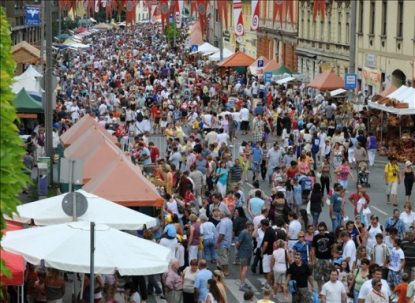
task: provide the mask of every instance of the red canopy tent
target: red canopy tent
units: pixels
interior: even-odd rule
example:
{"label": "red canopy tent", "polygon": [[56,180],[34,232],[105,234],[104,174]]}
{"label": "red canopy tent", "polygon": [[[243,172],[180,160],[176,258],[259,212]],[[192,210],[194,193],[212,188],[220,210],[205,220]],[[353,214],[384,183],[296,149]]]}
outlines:
{"label": "red canopy tent", "polygon": [[[8,278],[0,273],[0,285],[11,285],[20,286],[24,284],[24,280],[25,262],[23,257],[18,255],[1,250],[1,258],[4,262],[6,266],[9,270],[12,277]],[[6,228],[1,232],[5,233],[11,231],[18,230],[22,229],[22,226],[15,223],[6,222]]]}
{"label": "red canopy tent", "polygon": [[307,86],[310,87],[318,89],[322,91],[339,89],[344,87],[344,83],[343,79],[335,74],[334,72],[330,71],[326,71],[316,76]]}
{"label": "red canopy tent", "polygon": [[280,64],[274,59],[271,60],[265,65],[263,69],[263,73],[268,72],[272,72],[274,70],[279,68],[280,66]]}
{"label": "red canopy tent", "polygon": [[218,66],[223,67],[247,67],[251,65],[251,64],[255,62],[255,59],[246,54],[242,52],[239,51],[237,52],[231,56],[225,59],[221,62],[217,64]]}

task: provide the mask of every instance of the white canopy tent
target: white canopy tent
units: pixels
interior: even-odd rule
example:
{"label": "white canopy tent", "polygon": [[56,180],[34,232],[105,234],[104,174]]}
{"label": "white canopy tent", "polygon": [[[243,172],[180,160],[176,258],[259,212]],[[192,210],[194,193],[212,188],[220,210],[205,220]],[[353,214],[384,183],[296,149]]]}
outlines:
{"label": "white canopy tent", "polygon": [[41,95],[43,91],[40,84],[39,78],[31,77],[32,76],[28,76],[23,78],[17,79],[12,85],[12,92],[16,94],[20,92],[23,88],[28,92],[33,92]]}
{"label": "white canopy tent", "polygon": [[214,46],[207,42],[206,42],[199,46],[198,45],[198,50],[195,52],[190,53],[190,54],[194,54],[199,53],[203,55],[206,55],[218,52],[219,50],[218,48]]}
{"label": "white canopy tent", "polygon": [[340,88],[341,89],[337,89],[330,92],[330,96],[333,97],[334,97],[347,92],[347,90]]}
{"label": "white canopy tent", "polygon": [[37,71],[33,66],[34,65],[29,65],[29,66],[21,75],[14,77],[14,80],[18,81],[19,80],[27,78],[37,78],[42,77],[42,74]]}
{"label": "white canopy tent", "polygon": [[399,100],[397,101],[408,103],[408,108],[397,108],[390,106],[385,106],[384,104],[380,104],[376,102],[369,101],[368,104],[369,108],[371,108],[387,112],[398,115],[415,115],[415,89],[411,87],[401,86],[396,90],[392,93],[387,96],[386,98]]}
{"label": "white canopy tent", "polygon": [[[77,191],[84,195],[88,202],[88,208],[85,214],[76,218],[80,221],[93,222],[104,224],[116,229],[125,230],[135,230],[142,229],[145,223],[147,228],[154,227],[157,223],[156,219],[141,213],[82,190]],[[14,221],[28,224],[33,220],[36,225],[50,225],[54,224],[67,223],[72,221],[72,217],[66,215],[62,208],[62,202],[66,194],[62,194],[57,196],[17,206],[17,213],[10,219]]]}
{"label": "white canopy tent", "polygon": [[[220,61],[220,51],[217,52],[209,56],[208,59],[211,61]],[[223,59],[225,59],[233,55],[235,53],[230,50],[226,48],[223,48]]]}
{"label": "white canopy tent", "polygon": [[289,76],[289,77],[284,78],[280,80],[276,81],[276,83],[280,85],[285,84],[291,81],[296,80],[294,77]]}
{"label": "white canopy tent", "polygon": [[[54,268],[65,271],[81,273],[90,273],[90,222],[73,222],[42,227],[35,227],[6,233],[1,243],[3,249],[24,257],[27,262],[39,266],[43,260],[46,267]],[[153,242],[97,223],[95,231],[94,273],[99,274],[113,274],[116,270],[122,275],[147,275],[163,273],[167,271],[170,258],[171,250]]]}

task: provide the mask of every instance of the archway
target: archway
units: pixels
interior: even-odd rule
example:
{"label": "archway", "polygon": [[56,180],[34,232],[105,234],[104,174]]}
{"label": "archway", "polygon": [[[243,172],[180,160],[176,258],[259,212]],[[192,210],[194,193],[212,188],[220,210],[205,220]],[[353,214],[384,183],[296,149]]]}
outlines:
{"label": "archway", "polygon": [[406,83],[406,77],[405,73],[404,73],[399,69],[397,69],[392,72],[391,79],[393,85],[398,88]]}

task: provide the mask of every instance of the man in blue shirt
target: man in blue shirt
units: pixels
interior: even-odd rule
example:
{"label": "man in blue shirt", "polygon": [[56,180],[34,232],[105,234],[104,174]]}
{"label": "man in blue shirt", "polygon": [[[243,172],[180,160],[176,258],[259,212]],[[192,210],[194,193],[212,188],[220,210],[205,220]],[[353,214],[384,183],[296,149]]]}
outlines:
{"label": "man in blue shirt", "polygon": [[255,193],[255,197],[251,198],[249,201],[247,209],[251,217],[252,218],[253,218],[261,213],[261,210],[264,205],[265,205],[265,201],[262,198],[262,194],[260,190],[257,190]]}
{"label": "man in blue shirt", "polygon": [[391,228],[396,228],[397,232],[397,237],[402,240],[405,229],[403,221],[400,218],[400,213],[399,209],[394,209],[393,212],[393,216],[388,218],[386,221],[385,226],[385,231],[389,233]]}
{"label": "man in blue shirt", "polygon": [[229,250],[231,246],[232,242],[233,228],[233,222],[227,217],[223,211],[220,211],[220,216],[221,220],[216,227],[218,237],[217,238],[215,247],[218,251],[218,264],[222,269],[225,276],[229,276],[229,271],[228,267],[229,261]]}
{"label": "man in blue shirt", "polygon": [[254,182],[257,178],[257,174],[260,172],[261,164],[263,156],[263,151],[259,145],[260,144],[253,144],[252,155],[252,164],[253,176],[253,180]]}
{"label": "man in blue shirt", "polygon": [[196,275],[195,281],[194,284],[194,297],[197,298],[197,302],[200,303],[204,303],[209,292],[208,285],[208,280],[213,278],[211,277],[213,276],[211,271],[207,269],[207,264],[205,259],[200,259],[198,264],[199,270]]}

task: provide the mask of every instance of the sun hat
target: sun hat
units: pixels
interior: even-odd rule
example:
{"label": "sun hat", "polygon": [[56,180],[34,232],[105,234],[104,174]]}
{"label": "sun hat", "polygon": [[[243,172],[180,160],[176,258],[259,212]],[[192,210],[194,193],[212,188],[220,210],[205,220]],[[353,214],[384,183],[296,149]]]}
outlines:
{"label": "sun hat", "polygon": [[405,162],[405,166],[407,167],[408,166],[412,166],[412,162],[408,160],[408,161]]}

